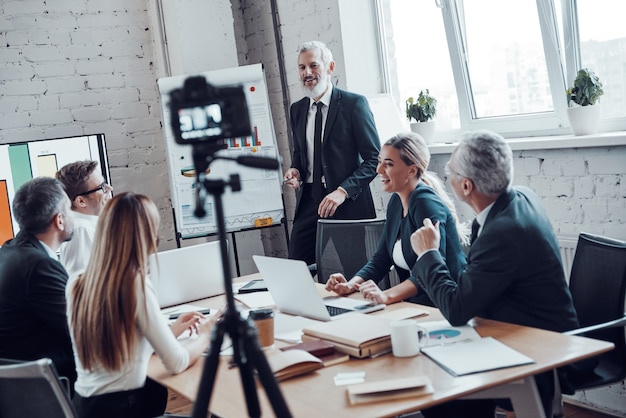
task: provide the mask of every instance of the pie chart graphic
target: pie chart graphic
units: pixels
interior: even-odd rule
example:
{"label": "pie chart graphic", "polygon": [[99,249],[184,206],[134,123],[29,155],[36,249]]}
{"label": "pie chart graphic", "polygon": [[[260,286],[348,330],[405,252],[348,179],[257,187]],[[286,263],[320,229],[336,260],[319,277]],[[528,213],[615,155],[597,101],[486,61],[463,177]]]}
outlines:
{"label": "pie chart graphic", "polygon": [[458,337],[461,333],[459,330],[449,329],[442,329],[440,330],[436,330],[429,332],[429,338],[433,340],[441,340],[454,338]]}

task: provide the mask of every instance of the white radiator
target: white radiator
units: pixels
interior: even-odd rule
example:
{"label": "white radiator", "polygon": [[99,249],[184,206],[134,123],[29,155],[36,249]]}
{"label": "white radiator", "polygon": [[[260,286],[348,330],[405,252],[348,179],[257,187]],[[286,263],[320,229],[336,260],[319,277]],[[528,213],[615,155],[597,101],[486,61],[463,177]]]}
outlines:
{"label": "white radiator", "polygon": [[563,236],[558,238],[560,252],[564,271],[566,279],[569,283],[570,274],[578,240],[578,237],[567,237]]}

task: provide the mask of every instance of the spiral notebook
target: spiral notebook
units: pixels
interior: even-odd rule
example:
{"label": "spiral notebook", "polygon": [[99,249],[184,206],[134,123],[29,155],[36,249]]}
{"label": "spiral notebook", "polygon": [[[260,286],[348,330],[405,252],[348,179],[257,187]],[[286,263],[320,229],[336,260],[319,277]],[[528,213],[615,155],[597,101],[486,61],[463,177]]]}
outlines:
{"label": "spiral notebook", "polygon": [[448,344],[433,345],[422,348],[422,352],[451,374],[457,376],[516,366],[534,363],[534,360],[495,339],[491,337],[480,338],[480,339],[460,341],[456,343]]}

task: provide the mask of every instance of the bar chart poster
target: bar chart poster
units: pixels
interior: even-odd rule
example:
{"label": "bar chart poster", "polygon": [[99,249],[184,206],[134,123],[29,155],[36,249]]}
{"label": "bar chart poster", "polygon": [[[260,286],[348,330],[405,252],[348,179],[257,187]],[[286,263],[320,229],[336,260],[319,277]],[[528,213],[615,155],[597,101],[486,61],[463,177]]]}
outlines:
{"label": "bar chart poster", "polygon": [[103,134],[42,140],[28,142],[0,145],[0,245],[15,236],[19,230],[11,205],[16,191],[26,182],[33,178],[43,176],[54,177],[59,168],[69,163],[81,160],[95,160],[99,162],[102,170],[104,179],[109,182],[108,164]]}
{"label": "bar chart poster", "polygon": [[[257,220],[269,221],[273,224],[280,224],[284,216],[284,207],[282,197],[282,174],[277,170],[273,170],[244,167],[229,159],[240,156],[257,156],[278,158],[277,149],[264,73],[261,64],[252,65],[201,73],[208,83],[216,87],[241,86],[245,94],[252,131],[252,135],[218,140],[224,148],[214,154],[230,158],[228,159],[215,159],[206,171],[206,179],[229,179],[231,174],[239,174],[242,190],[234,192],[227,186],[222,197],[226,230],[232,232],[254,227]],[[209,235],[217,232],[217,222],[214,204],[214,196],[209,194],[204,199],[205,218],[194,217],[194,210],[198,201],[196,197],[197,193],[205,193],[202,185],[198,190],[196,184],[197,179],[192,154],[193,146],[176,144],[171,126],[170,101],[169,94],[172,90],[182,88],[187,75],[159,78],[158,85],[161,97],[164,133],[168,163],[173,206],[177,232],[182,239]]]}

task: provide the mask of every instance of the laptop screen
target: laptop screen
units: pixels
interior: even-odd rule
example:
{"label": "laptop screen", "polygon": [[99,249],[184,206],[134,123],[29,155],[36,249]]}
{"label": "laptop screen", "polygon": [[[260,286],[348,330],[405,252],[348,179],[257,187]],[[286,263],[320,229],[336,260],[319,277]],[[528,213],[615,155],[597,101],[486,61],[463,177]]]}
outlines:
{"label": "laptop screen", "polygon": [[189,302],[225,293],[219,241],[215,241],[161,252],[157,254],[152,254],[149,261],[150,277],[154,285],[161,308]]}
{"label": "laptop screen", "polygon": [[[316,287],[307,266],[304,261],[254,255],[252,256],[278,308],[281,312],[323,321],[335,319],[351,312],[367,313],[382,309],[386,305],[373,305],[368,301],[343,297],[322,298]],[[344,308],[342,312],[335,315],[330,315],[327,305],[339,308]]]}

